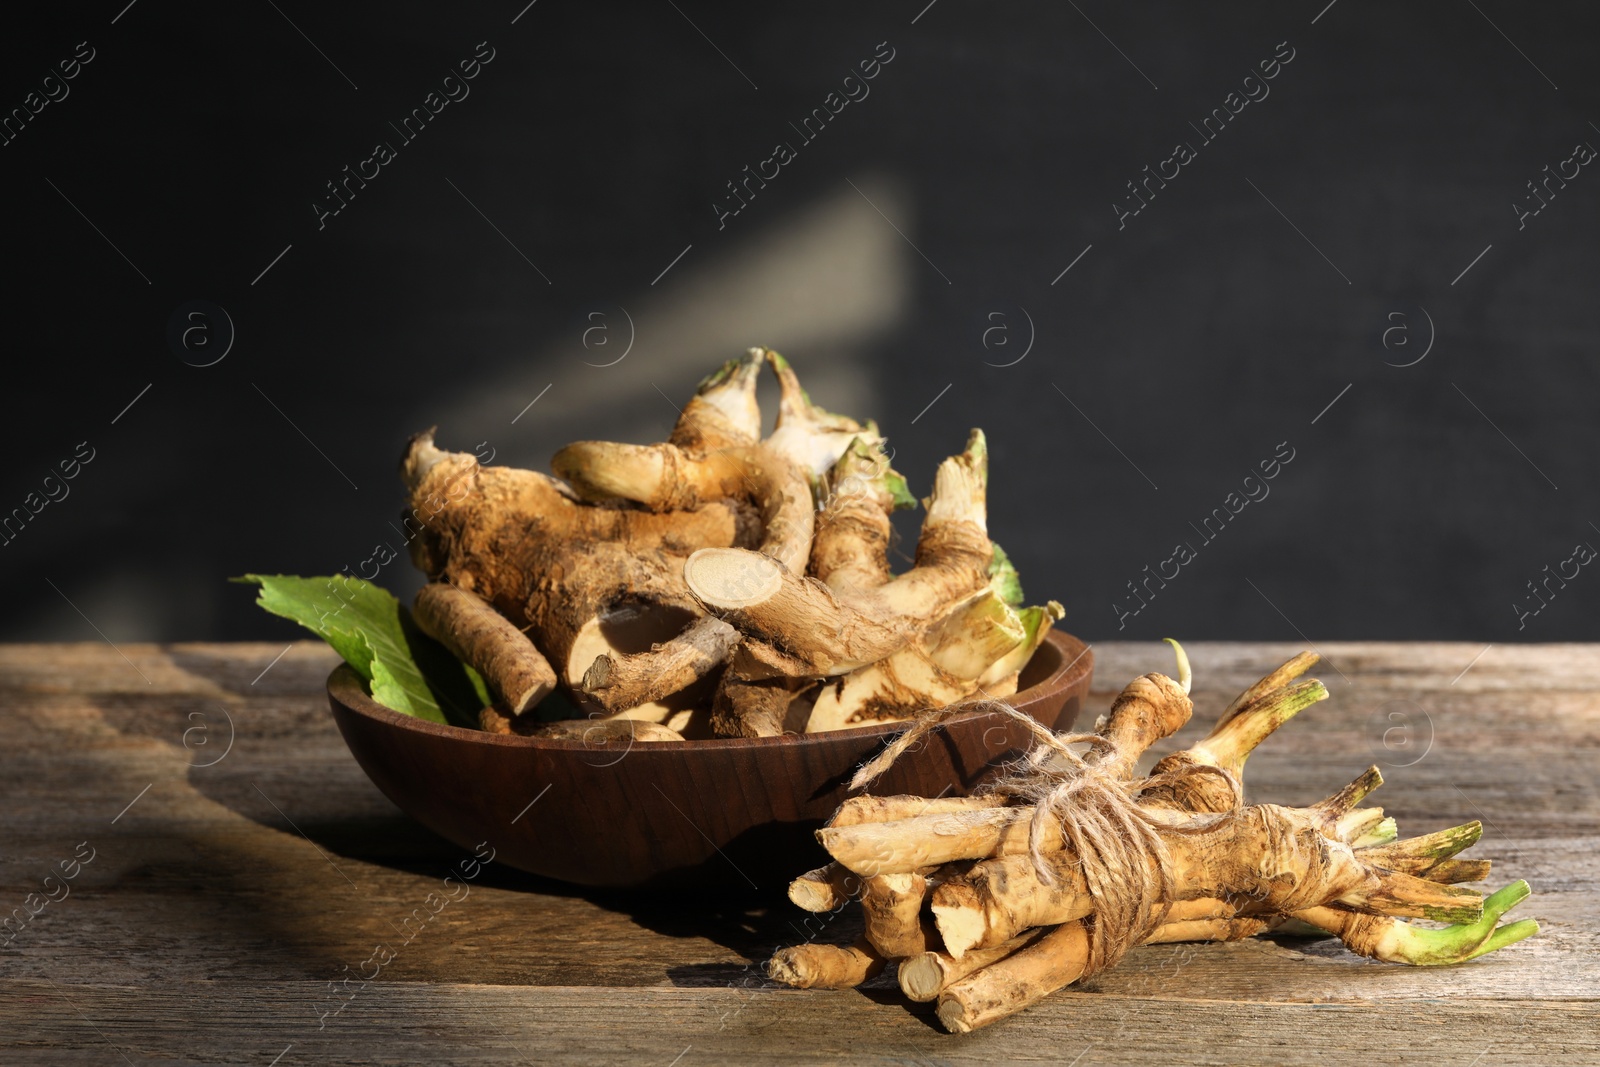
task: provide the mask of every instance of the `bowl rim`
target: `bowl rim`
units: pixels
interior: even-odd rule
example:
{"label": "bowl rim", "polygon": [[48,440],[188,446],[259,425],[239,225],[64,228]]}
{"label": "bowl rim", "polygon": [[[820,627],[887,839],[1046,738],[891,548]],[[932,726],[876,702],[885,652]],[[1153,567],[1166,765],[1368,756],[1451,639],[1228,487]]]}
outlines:
{"label": "bowl rim", "polygon": [[[596,742],[495,733],[425,720],[395,711],[373,700],[353,668],[341,661],[330,674],[325,685],[331,701],[369,720],[438,738],[496,746],[556,751],[596,751],[626,746],[630,750],[636,742],[632,737]],[[893,736],[904,730],[912,720],[906,719],[859,727],[813,733],[788,733],[771,737],[698,739],[672,743],[642,743],[641,751],[685,752],[813,745],[829,741],[865,741]],[[1004,699],[1012,704],[1069,689],[1093,669],[1092,645],[1069,633],[1053,628],[1045,639],[1060,653],[1062,663],[1043,680]],[[978,703],[971,712],[944,721],[946,726],[954,725],[992,714]]]}

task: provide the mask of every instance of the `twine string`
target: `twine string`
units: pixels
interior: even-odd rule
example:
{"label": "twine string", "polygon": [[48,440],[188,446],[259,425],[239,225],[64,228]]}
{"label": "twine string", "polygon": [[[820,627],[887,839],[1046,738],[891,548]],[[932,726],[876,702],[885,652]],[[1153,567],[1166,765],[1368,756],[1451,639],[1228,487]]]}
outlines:
{"label": "twine string", "polygon": [[[1203,829],[1142,809],[1137,799],[1147,787],[1180,785],[1195,775],[1221,775],[1237,799],[1241,793],[1236,778],[1221,769],[1195,763],[1151,778],[1123,780],[1104,769],[1108,761],[1086,759],[1090,754],[1114,752],[1114,743],[1096,734],[1056,734],[1029,715],[1001,701],[945,707],[924,713],[851,779],[851,789],[860,790],[875,781],[918,742],[955,717],[981,710],[1001,715],[1023,728],[1035,743],[1008,773],[981,790],[1033,808],[1029,823],[1028,852],[1034,872],[1045,885],[1055,885],[1058,873],[1051,863],[1051,829],[1059,829],[1059,840],[1075,856],[1088,894],[1095,902],[1094,914],[1083,921],[1090,939],[1086,976],[1111,967],[1148,936],[1161,919],[1154,906],[1168,899],[1175,877],[1163,832],[1199,832]],[[1074,746],[1089,746],[1082,754]]]}

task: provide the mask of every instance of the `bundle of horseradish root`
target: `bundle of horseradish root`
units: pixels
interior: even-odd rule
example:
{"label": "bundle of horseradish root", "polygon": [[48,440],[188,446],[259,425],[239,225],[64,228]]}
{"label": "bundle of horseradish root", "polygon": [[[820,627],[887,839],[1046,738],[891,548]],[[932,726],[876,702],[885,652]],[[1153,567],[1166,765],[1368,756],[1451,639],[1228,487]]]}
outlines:
{"label": "bundle of horseradish root", "polygon": [[[758,347],[707,376],[662,444],[579,441],[555,453],[550,474],[482,464],[476,454],[439,449],[431,430],[412,439],[401,463],[410,506],[403,519],[410,557],[428,578],[410,611],[364,579],[246,575],[261,588],[259,603],[322,634],[369,684],[375,700],[401,712],[498,732],[654,741],[814,732],[898,720],[965,701],[1002,698],[1015,692],[1020,671],[1063,611],[1057,602],[1024,608],[1017,572],[986,530],[987,447],[981,430],[936,470],[911,568],[895,575],[889,565],[892,511],[917,504],[889,459],[876,424],[830,413],[813,404],[785,359]],[[776,375],[781,396],[774,431],[764,438],[755,387],[764,365]]]}
{"label": "bundle of horseradish root", "polygon": [[[1403,841],[1381,808],[1358,806],[1383,780],[1374,766],[1331,797],[1304,809],[1243,802],[1242,769],[1251,750],[1295,713],[1328,696],[1320,681],[1297,681],[1319,658],[1303,652],[1239,695],[1202,742],[1161,759],[1142,777],[1134,769],[1147,748],[1183,727],[1191,715],[1188,661],[1177,643],[1178,680],[1152,673],[1132,681],[1091,734],[1054,734],[1025,715],[1012,713],[1036,740],[1028,755],[970,798],[859,795],[843,803],[817,837],[834,861],[793,881],[790,899],[811,912],[835,911],[858,899],[864,918],[865,936],[850,946],[808,943],[780,950],[767,965],[771,978],[798,987],[843,988],[862,984],[896,961],[899,987],[913,1001],[937,1001],[937,1017],[953,1033],[981,1028],[1117,963],[1135,946],[1160,942],[1238,940],[1272,930],[1332,934],[1358,955],[1395,963],[1433,965],[1464,962],[1537,933],[1531,919],[1499,926],[1500,917],[1530,894],[1521,880],[1487,897],[1459,884],[1487,879],[1490,862],[1455,858],[1481,836],[1479,821]],[[942,714],[923,716],[856,775],[851,788],[862,789],[937,727]]]}

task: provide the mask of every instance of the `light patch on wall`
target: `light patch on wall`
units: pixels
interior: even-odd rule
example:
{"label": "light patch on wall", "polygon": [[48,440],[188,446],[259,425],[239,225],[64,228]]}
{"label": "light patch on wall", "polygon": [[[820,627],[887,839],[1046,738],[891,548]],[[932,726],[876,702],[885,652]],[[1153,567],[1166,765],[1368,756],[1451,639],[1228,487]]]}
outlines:
{"label": "light patch on wall", "polygon": [[[503,360],[504,372],[492,380],[478,379],[452,395],[418,396],[417,425],[438,424],[443,447],[464,449],[483,438],[500,443],[497,462],[543,468],[551,452],[573,439],[609,438],[639,441],[662,439],[699,378],[752,345],[768,345],[790,356],[814,400],[828,409],[869,418],[877,408],[875,384],[864,360],[871,345],[902,321],[911,303],[911,249],[860,194],[841,181],[840,191],[762,232],[708,238],[700,242],[653,287],[644,279],[593,309],[604,314],[607,347],[584,348],[587,309],[579,309],[571,335],[548,338],[534,353],[519,345]],[[907,189],[885,176],[868,174],[851,180],[902,228],[910,225],[914,209]],[[550,390],[512,426],[511,420],[548,385]],[[770,421],[773,404],[763,401]]]}

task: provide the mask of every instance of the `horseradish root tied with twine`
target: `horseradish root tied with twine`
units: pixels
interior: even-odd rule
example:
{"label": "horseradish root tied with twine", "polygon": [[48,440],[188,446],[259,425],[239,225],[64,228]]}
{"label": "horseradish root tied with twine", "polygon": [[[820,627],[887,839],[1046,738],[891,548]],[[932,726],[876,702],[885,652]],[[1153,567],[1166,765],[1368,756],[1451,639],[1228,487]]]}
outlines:
{"label": "horseradish root tied with twine", "polygon": [[[1521,880],[1487,897],[1460,884],[1487,879],[1490,862],[1455,858],[1481,836],[1478,821],[1404,841],[1380,808],[1358,806],[1383,780],[1374,766],[1331,797],[1305,808],[1244,804],[1241,772],[1250,752],[1294,714],[1329,695],[1320,682],[1298,680],[1319,658],[1302,652],[1240,695],[1201,742],[1161,759],[1144,778],[1134,768],[1145,751],[1186,724],[1192,712],[1189,664],[1177,642],[1178,679],[1154,673],[1137,678],[1123,691],[1092,734],[1056,734],[1001,702],[986,706],[1024,726],[1035,740],[1028,754],[982,792],[968,798],[856,797],[846,801],[816,836],[834,861],[793,881],[789,897],[802,908],[821,913],[860,900],[866,935],[850,947],[808,943],[780,950],[767,965],[771,978],[797,987],[846,988],[868,981],[895,961],[900,988],[913,1001],[937,1001],[937,1017],[953,1033],[985,1027],[1117,962],[1141,943],[1239,940],[1292,923],[1334,935],[1356,954],[1393,963],[1435,965],[1464,962],[1536,934],[1532,919],[1500,925],[1500,917],[1530,894]],[[851,788],[864,789],[947,719],[974,710],[969,706],[926,713],[855,775]]]}

